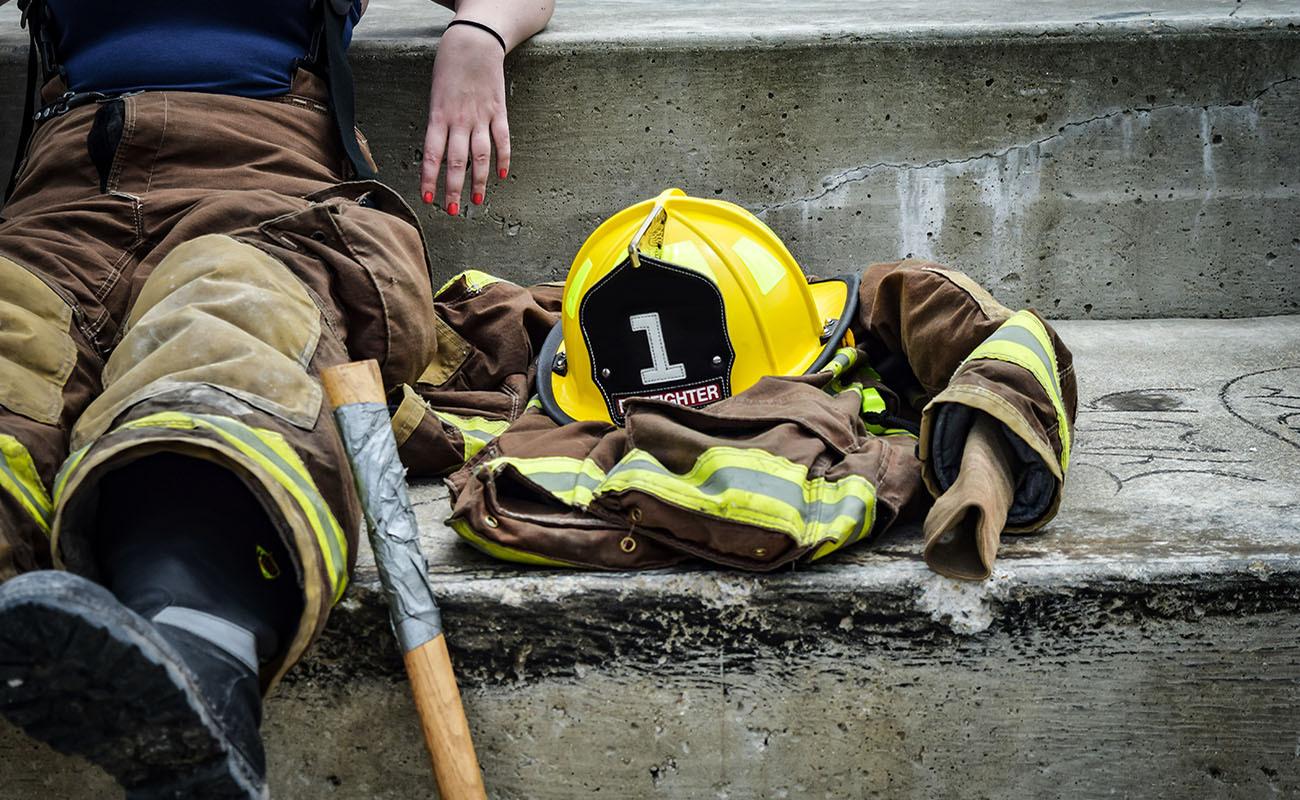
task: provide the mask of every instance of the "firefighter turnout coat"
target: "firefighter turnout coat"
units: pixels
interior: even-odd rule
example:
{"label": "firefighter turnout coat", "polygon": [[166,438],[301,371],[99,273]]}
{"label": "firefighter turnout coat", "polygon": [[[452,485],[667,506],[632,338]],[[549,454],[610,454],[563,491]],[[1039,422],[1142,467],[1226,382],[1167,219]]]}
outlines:
{"label": "firefighter turnout coat", "polygon": [[623,428],[595,420],[559,424],[546,415],[533,395],[536,355],[560,312],[561,286],[553,284],[524,288],[474,270],[454,277],[435,294],[437,354],[416,383],[399,386],[391,399],[401,456],[413,475],[446,475],[454,499],[450,526],[473,546],[499,559],[537,565],[625,569],[660,567],[694,557],[749,570],[769,570],[799,559],[817,559],[854,544],[873,540],[895,525],[922,520],[932,501],[955,481],[967,433],[980,412],[998,420],[1013,449],[1015,500],[1008,516],[1008,532],[1034,532],[1056,515],[1068,467],[1077,393],[1071,355],[1053,329],[1033,311],[1012,312],[964,274],[919,259],[870,266],[863,273],[849,341],[820,373],[795,377],[767,377],[741,393],[699,409],[655,398],[629,400]]}

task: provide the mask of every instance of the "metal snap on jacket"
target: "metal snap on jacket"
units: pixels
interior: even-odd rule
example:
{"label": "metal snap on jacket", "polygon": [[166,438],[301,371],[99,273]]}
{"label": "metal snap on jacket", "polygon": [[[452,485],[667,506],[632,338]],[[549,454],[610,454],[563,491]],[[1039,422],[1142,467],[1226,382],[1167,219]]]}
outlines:
{"label": "metal snap on jacket", "polygon": [[494,528],[498,528],[498,520],[494,516],[490,515],[485,515],[484,520],[485,524],[489,527]]}
{"label": "metal snap on jacket", "polygon": [[621,550],[625,553],[631,553],[635,551],[637,547],[637,542],[630,534],[621,539],[619,545]]}
{"label": "metal snap on jacket", "polygon": [[632,524],[636,524],[640,522],[642,518],[642,511],[638,508],[633,508],[628,514],[628,518]]}

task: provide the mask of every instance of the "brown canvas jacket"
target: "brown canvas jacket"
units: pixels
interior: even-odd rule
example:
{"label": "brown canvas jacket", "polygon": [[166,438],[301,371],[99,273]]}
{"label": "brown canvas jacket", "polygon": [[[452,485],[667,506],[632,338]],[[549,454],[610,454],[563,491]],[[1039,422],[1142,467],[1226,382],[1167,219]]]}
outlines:
{"label": "brown canvas jacket", "polygon": [[818,558],[857,542],[870,541],[899,522],[920,520],[935,497],[954,481],[968,430],[979,412],[998,419],[1017,456],[1015,500],[1007,530],[1033,532],[1048,522],[1059,507],[1077,401],[1071,355],[1053,329],[1033,312],[1012,313],[967,276],[932,263],[914,260],[872,265],[864,271],[852,340],[824,372],[806,376],[767,378],[743,392],[701,410],[653,400],[632,400],[624,429],[600,421],[557,425],[529,400],[537,351],[557,317],[559,286],[521,287],[475,272],[457,276],[434,296],[439,323],[438,355],[415,386],[400,387],[394,421],[403,457],[414,475],[446,475],[455,502],[449,524],[467,541],[496,557],[525,563],[623,569],[659,567],[693,557],[749,570],[770,570],[798,559]]}

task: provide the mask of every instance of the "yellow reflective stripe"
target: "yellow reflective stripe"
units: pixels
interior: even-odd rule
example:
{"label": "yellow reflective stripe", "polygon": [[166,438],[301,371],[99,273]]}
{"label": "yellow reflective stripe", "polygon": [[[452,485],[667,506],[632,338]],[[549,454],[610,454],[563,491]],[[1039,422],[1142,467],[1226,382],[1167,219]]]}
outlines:
{"label": "yellow reflective stripe", "polygon": [[767,295],[788,276],[787,267],[766,247],[751,239],[742,235],[731,248],[746,267],[762,294]]}
{"label": "yellow reflective stripe", "polygon": [[0,486],[12,496],[32,518],[44,533],[49,534],[53,504],[39,476],[29,451],[14,437],[0,434],[0,454],[4,455],[0,463]]}
{"label": "yellow reflective stripe", "polygon": [[321,548],[333,592],[333,602],[337,603],[346,588],[347,582],[346,566],[347,542],[341,527],[321,496],[304,463],[281,435],[271,430],[252,428],[229,418],[196,415],[196,419],[210,427],[227,441],[267,470],[295,499],[311,525]]}
{"label": "yellow reflective stripe", "polygon": [[119,426],[115,430],[128,430],[149,427],[160,427],[174,429],[184,429],[191,430],[198,427],[197,419],[189,415],[178,412],[159,412],[136,420],[130,421]]}
{"label": "yellow reflective stripe", "polygon": [[802,545],[818,544],[829,537],[840,545],[863,538],[874,517],[875,488],[861,476],[847,476],[837,481],[807,477],[807,468],[768,451],[723,446],[706,449],[684,475],[670,471],[649,453],[634,448],[611,471],[595,492],[597,496],[631,490],[645,493],[685,509],[726,520],[783,532]]}
{"label": "yellow reflective stripe", "polygon": [[884,399],[879,390],[873,387],[864,387],[860,389],[862,398],[861,409],[864,414],[871,413],[878,414],[886,412],[886,404]]}
{"label": "yellow reflective stripe", "polygon": [[820,372],[830,372],[833,378],[838,378],[843,372],[851,367],[856,363],[858,356],[858,352],[856,348],[848,347],[838,349],[835,355]]}
{"label": "yellow reflective stripe", "polygon": [[541,410],[543,406],[539,396],[534,394],[527,403],[525,407],[525,412],[532,410]]}
{"label": "yellow reflective stripe", "polygon": [[67,458],[57,474],[54,485],[53,499],[56,505],[63,493],[68,479],[90,450],[91,445],[87,445],[74,452]]}
{"label": "yellow reflective stripe", "polygon": [[459,280],[463,280],[468,291],[475,293],[479,292],[491,285],[503,280],[483,271],[471,269],[458,273],[444,283],[434,295],[435,300]]}
{"label": "yellow reflective stripe", "polygon": [[[311,526],[320,547],[335,602],[340,599],[347,584],[346,564],[347,542],[341,527],[321,496],[305,465],[294,450],[280,434],[271,430],[251,427],[229,418],[206,415],[190,415],[177,412],[160,412],[119,425],[114,431],[148,428],[166,428],[182,430],[204,429],[212,431],[264,469],[293,497]],[[68,477],[89,450],[87,446],[73,456],[63,468],[56,483],[56,496],[62,493]]]}
{"label": "yellow reflective stripe", "polygon": [[847,476],[837,481],[807,478],[807,468],[782,457],[757,449],[717,447],[703,451],[687,474],[674,473],[645,451],[633,449],[607,474],[591,460],[560,456],[529,458],[501,457],[486,461],[482,467],[496,474],[508,466],[564,504],[586,510],[598,496],[632,490],[642,492],[687,510],[784,533],[802,545],[818,544],[829,539],[833,549],[862,538],[874,521],[875,496],[873,484],[859,476]]}
{"label": "yellow reflective stripe", "polygon": [[846,386],[841,382],[851,374],[859,379],[864,378],[883,382],[881,375],[867,363],[858,364],[861,353],[856,347],[842,347],[837,352],[835,356],[820,372],[830,372],[833,378],[824,390],[835,395],[854,387],[862,387],[860,380]]}
{"label": "yellow reflective stripe", "polygon": [[435,416],[461,433],[463,442],[463,459],[467,461],[509,427],[509,422],[501,420],[493,420],[478,416],[466,417],[430,408]]}
{"label": "yellow reflective stripe", "polygon": [[868,432],[876,436],[890,436],[901,435],[910,437],[914,439],[919,438],[917,434],[905,429],[891,428],[864,421],[864,426]]}
{"label": "yellow reflective stripe", "polygon": [[[836,394],[850,391],[857,392],[861,398],[861,411],[862,415],[883,413],[887,410],[884,399],[879,390],[873,387],[865,387],[862,383],[855,382],[845,387],[837,387]],[[904,435],[917,439],[917,434],[905,429],[887,427],[864,419],[863,423],[866,430],[870,433],[877,436]]]}
{"label": "yellow reflective stripe", "polygon": [[1068,468],[1071,444],[1069,425],[1059,381],[1059,370],[1051,341],[1043,324],[1036,316],[1027,311],[1020,311],[1007,320],[1000,328],[973,351],[963,364],[976,359],[995,359],[1020,366],[1032,374],[1051,400],[1058,419],[1058,433],[1061,443],[1060,464],[1063,476]]}
{"label": "yellow reflective stripe", "polygon": [[585,510],[593,500],[594,491],[606,478],[605,473],[593,461],[561,456],[529,458],[500,457],[486,461],[482,467],[495,474],[505,467],[509,466],[565,504]]}
{"label": "yellow reflective stripe", "polygon": [[719,283],[704,253],[693,240],[686,239],[675,243],[665,244],[659,257],[674,265],[684,267],[698,272],[709,278],[713,283]]}
{"label": "yellow reflective stripe", "polygon": [[448,521],[448,525],[462,538],[470,544],[488,555],[501,560],[539,566],[570,567],[579,565],[546,557],[525,551],[501,545],[482,537],[463,519],[453,519]]}
{"label": "yellow reflective stripe", "polygon": [[571,280],[567,281],[564,296],[564,307],[566,316],[570,318],[576,318],[578,308],[578,304],[583,292],[586,288],[586,280],[593,267],[593,262],[587,257],[574,273]]}

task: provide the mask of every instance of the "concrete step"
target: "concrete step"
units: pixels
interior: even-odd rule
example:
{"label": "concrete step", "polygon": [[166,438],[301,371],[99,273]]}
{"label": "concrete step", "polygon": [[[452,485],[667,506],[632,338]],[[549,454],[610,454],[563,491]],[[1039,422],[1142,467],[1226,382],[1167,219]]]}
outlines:
{"label": "concrete step", "polygon": [[[1138,6],[1116,0],[920,3],[909,0],[815,0],[793,6],[761,0],[564,0],[550,27],[510,59],[509,80],[514,173],[503,187],[494,180],[486,204],[453,221],[435,209],[424,212],[435,262],[447,275],[466,267],[486,267],[523,282],[562,277],[582,240],[607,214],[669,186],[736,201],[754,210],[784,237],[807,270],[829,274],[908,254],[935,257],[973,273],[1006,302],[1065,318],[1216,317],[1295,313],[1300,307],[1297,234],[1300,131],[1300,10],[1292,0],[1157,0]],[[374,0],[354,45],[362,118],[387,178],[418,206],[417,183],[432,54],[448,12],[424,0]],[[0,105],[15,110],[26,52],[11,4],[0,13]],[[0,120],[0,151],[8,151],[17,127],[13,115]]]}
{"label": "concrete step", "polygon": [[[914,530],[812,565],[767,576],[704,568],[625,574],[522,569],[497,563],[461,544],[440,522],[448,510],[441,486],[417,487],[425,544],[438,583],[449,637],[488,786],[495,798],[751,798],[1253,797],[1299,794],[1300,644],[1295,636],[1300,600],[1300,316],[1228,321],[1064,322],[1060,330],[1075,352],[1082,398],[1071,481],[1060,516],[1040,535],[1007,540],[991,581],[956,583],[926,570]],[[324,639],[270,700],[266,725],[275,798],[392,798],[432,797],[431,780],[368,552]],[[98,775],[0,728],[1,798],[115,797]]]}

